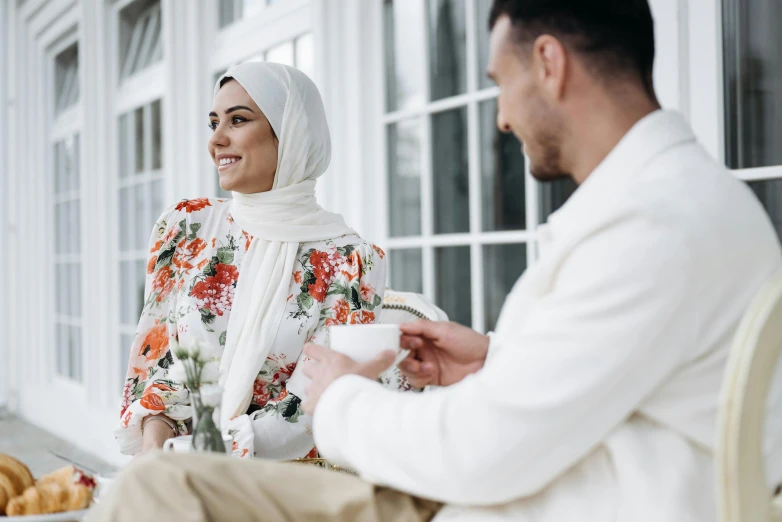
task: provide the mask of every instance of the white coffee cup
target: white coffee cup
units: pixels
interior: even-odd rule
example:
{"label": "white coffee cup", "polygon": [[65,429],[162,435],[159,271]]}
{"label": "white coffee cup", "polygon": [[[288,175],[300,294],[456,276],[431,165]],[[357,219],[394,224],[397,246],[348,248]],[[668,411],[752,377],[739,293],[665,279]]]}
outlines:
{"label": "white coffee cup", "polygon": [[390,350],[398,354],[392,366],[396,366],[409,354],[409,350],[403,350],[400,346],[401,332],[398,325],[374,324],[370,325],[337,325],[329,327],[330,349],[344,354],[358,362],[366,362],[375,358],[383,351]]}
{"label": "white coffee cup", "polygon": [[[194,451],[192,444],[192,435],[184,435],[168,439],[164,443],[162,451],[182,453],[186,453]],[[226,453],[230,455],[232,451],[233,441],[233,437],[226,435],[222,436],[225,447]]]}

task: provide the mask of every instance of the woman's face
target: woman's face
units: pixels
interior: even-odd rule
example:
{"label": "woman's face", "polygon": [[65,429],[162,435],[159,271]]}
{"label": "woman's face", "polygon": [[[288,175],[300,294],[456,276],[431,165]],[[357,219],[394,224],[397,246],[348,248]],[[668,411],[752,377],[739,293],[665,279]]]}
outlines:
{"label": "woman's face", "polygon": [[220,186],[223,190],[251,194],[272,190],[277,165],[278,143],[268,120],[242,86],[236,80],[231,80],[222,86],[215,97],[209,124],[214,133],[208,142],[209,153],[218,169]]}

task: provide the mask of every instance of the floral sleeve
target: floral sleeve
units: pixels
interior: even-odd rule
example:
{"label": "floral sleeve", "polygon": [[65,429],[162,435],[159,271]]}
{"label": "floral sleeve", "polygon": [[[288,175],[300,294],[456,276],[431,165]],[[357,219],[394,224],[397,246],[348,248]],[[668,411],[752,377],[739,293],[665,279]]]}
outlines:
{"label": "floral sleeve", "polygon": [[[309,333],[306,340],[328,346],[328,326],[339,324],[369,324],[375,322],[385,289],[386,270],[383,251],[366,243],[355,245],[346,245],[329,252],[306,250],[301,253],[302,272],[294,274],[297,283],[301,283],[301,292],[295,297],[297,313],[318,314],[318,321]],[[300,405],[306,398],[305,390],[310,380],[297,368],[304,358],[303,354],[295,364],[288,365],[287,370],[291,372],[289,378],[282,386],[280,394],[251,416],[255,436],[255,456],[269,458],[297,458],[312,453],[314,444],[311,429],[311,418],[301,410]]]}
{"label": "floral sleeve", "polygon": [[[181,384],[171,381],[168,377],[168,367],[174,361],[168,348],[170,339],[176,337],[177,329],[175,306],[175,296],[181,285],[181,279],[174,261],[180,247],[185,244],[188,235],[187,220],[177,208],[171,208],[163,213],[153,228],[149,244],[149,255],[145,285],[145,300],[131,350],[120,412],[120,426],[115,432],[122,453],[133,455],[142,449],[141,422],[146,415],[163,413],[175,420],[181,421],[190,417],[188,394]],[[185,433],[184,423],[179,422],[179,433]]]}

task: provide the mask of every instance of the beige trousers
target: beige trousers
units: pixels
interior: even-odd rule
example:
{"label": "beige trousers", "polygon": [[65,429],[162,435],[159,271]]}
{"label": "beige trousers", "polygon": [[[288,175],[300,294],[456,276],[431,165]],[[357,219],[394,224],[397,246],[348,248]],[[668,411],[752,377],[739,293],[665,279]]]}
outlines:
{"label": "beige trousers", "polygon": [[107,493],[89,513],[85,522],[142,522],[162,520],[173,522],[242,522],[246,521],[293,522],[329,522],[333,521],[380,522],[421,522],[431,520],[440,508],[441,504],[420,499],[390,489],[374,486],[354,476],[307,465],[256,460],[238,460],[218,455],[162,453],[158,451],[133,460],[118,476]]}

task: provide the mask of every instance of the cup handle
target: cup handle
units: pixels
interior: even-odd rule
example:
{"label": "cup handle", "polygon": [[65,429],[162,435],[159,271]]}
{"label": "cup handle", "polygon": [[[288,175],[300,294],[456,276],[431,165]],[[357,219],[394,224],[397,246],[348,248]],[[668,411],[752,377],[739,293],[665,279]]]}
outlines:
{"label": "cup handle", "polygon": [[162,448],[164,452],[169,452],[173,451],[174,443],[174,439],[172,438],[168,438],[164,443]]}

